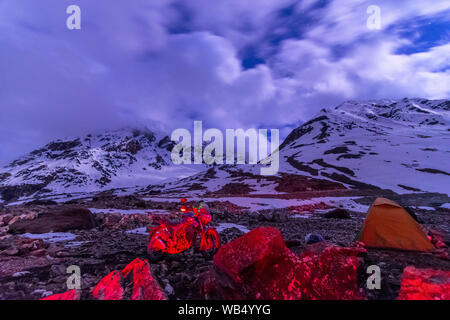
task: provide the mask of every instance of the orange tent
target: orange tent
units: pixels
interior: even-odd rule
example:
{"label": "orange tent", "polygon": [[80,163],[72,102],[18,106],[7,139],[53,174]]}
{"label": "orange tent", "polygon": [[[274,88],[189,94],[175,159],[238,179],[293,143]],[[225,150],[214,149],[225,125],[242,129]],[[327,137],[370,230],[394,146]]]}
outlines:
{"label": "orange tent", "polygon": [[393,201],[383,198],[377,198],[370,208],[360,235],[359,240],[369,247],[388,248],[393,248],[405,250],[424,251],[430,251],[434,249],[433,245],[418,223],[398,204]]}

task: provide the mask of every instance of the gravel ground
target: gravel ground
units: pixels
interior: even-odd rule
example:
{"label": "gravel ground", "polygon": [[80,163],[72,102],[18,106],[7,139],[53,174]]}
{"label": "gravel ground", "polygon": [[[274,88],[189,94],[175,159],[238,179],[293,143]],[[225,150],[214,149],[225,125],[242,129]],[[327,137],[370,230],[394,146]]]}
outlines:
{"label": "gravel ground", "polygon": [[[147,235],[129,234],[124,231],[139,227],[145,227],[141,220],[137,222],[131,219],[129,223],[117,229],[106,228],[103,224],[91,230],[70,231],[77,236],[75,245],[67,248],[67,242],[51,243],[37,254],[6,253],[9,247],[21,235],[9,235],[4,232],[0,235],[0,299],[38,299],[49,294],[67,291],[66,282],[68,275],[65,269],[70,265],[77,265],[81,268],[82,280],[83,298],[89,298],[89,292],[99,280],[113,270],[121,269],[137,257],[146,258]],[[215,211],[212,225],[217,226],[222,223],[233,223],[251,229],[261,226],[271,226],[279,229],[291,250],[297,253],[303,251],[305,236],[311,232],[319,232],[327,240],[338,245],[347,246],[352,244],[363,224],[365,213],[351,212],[351,219],[327,219],[321,214],[296,218],[282,210],[269,217],[259,214],[239,214],[234,207],[232,213]],[[170,256],[151,266],[155,276],[167,293],[170,299],[201,299],[196,282],[200,274],[212,266],[212,257],[204,255],[196,249],[191,249],[183,253]],[[431,254],[391,250],[369,249],[364,263],[379,265],[382,271],[382,290],[367,292],[370,299],[394,299],[400,287],[401,275],[404,267],[411,265],[422,268],[430,268],[450,270],[450,262]],[[176,210],[173,203],[144,203],[135,199],[139,205],[123,199],[106,200],[102,199],[93,202],[77,204],[84,207],[117,208],[127,209],[158,206],[158,209]],[[450,232],[450,209],[440,209],[433,211],[417,209],[415,211],[425,228],[437,228]],[[47,206],[0,207],[0,216],[8,214],[14,216],[32,211],[37,212],[45,211]],[[228,228],[221,233],[221,241],[225,243],[242,235],[242,231],[237,228]],[[408,205],[430,206],[438,200],[428,198],[428,201],[416,202]],[[370,203],[373,197],[368,196],[360,201]],[[173,211],[172,218],[180,217]],[[217,205],[214,210],[219,210],[221,205]]]}

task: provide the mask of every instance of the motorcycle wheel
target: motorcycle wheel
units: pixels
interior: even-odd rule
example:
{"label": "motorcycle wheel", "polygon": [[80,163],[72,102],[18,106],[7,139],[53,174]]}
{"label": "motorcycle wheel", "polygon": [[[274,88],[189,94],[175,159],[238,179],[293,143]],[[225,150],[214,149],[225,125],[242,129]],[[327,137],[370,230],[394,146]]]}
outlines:
{"label": "motorcycle wheel", "polygon": [[165,253],[160,250],[149,249],[147,253],[148,253],[148,256],[149,260],[153,263],[155,263],[159,261],[164,257]]}
{"label": "motorcycle wheel", "polygon": [[202,253],[204,257],[209,258],[213,257],[214,255],[218,250],[217,246],[218,247],[220,247],[220,238],[217,238],[220,236],[216,233],[218,232],[212,233],[213,232],[208,232],[206,235],[206,239],[209,243],[210,240],[212,245],[211,249],[207,250],[203,250]]}
{"label": "motorcycle wheel", "polygon": [[151,262],[154,263],[158,262],[159,261],[165,256],[165,252],[155,249],[150,245],[149,244],[149,248],[147,250],[148,257]]}

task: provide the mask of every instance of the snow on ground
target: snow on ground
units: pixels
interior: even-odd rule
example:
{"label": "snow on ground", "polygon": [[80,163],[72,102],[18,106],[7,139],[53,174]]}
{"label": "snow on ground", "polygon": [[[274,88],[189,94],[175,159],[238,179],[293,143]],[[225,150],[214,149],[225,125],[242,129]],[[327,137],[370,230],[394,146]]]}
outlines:
{"label": "snow on ground", "polygon": [[314,119],[303,126],[303,134],[297,139],[293,140],[280,151],[280,172],[299,173],[304,174],[303,170],[295,168],[288,160],[292,159],[313,169],[320,169],[320,178],[325,174],[343,174],[352,179],[394,191],[401,194],[417,191],[440,192],[450,194],[447,158],[450,135],[448,128],[450,121],[450,112],[446,111],[442,101],[422,101],[415,99],[408,99],[396,102],[392,101],[347,102],[334,109],[321,111]]}
{"label": "snow on ground", "polygon": [[24,237],[32,239],[41,239],[48,242],[55,242],[70,241],[75,239],[76,235],[71,233],[59,232],[48,232],[50,233],[36,234],[26,233],[21,236]]}
{"label": "snow on ground", "polygon": [[431,211],[435,211],[435,208],[426,206],[418,206],[414,208],[419,209]]}
{"label": "snow on ground", "polygon": [[[205,198],[192,197],[187,200],[191,201],[203,200],[207,202],[210,201],[227,201],[251,211],[255,211],[267,209],[279,209],[294,206],[312,205],[321,203],[333,207],[341,207],[350,211],[363,212],[367,212],[370,206],[360,204],[354,201],[362,197],[322,197],[307,199],[290,199],[268,198],[240,197]],[[144,200],[158,201],[163,202],[180,202],[179,198],[145,198]]]}
{"label": "snow on ground", "polygon": [[440,206],[441,208],[445,208],[450,209],[450,203],[445,203]]}
{"label": "snow on ground", "polygon": [[[72,195],[64,194],[56,194],[46,197],[39,197],[39,200],[50,200],[54,201],[58,203],[63,203],[71,200],[75,200],[82,199],[86,201],[89,201],[93,199],[88,196],[92,194],[86,193],[81,193]],[[36,200],[36,196],[29,196],[27,197],[22,197],[20,198],[16,201],[6,204],[6,206],[8,206],[21,205],[30,201]]]}
{"label": "snow on ground", "polygon": [[71,241],[69,242],[63,246],[67,247],[77,247],[82,245],[86,243],[88,243],[91,241]]}
{"label": "snow on ground", "polygon": [[290,217],[294,218],[309,219],[313,217],[315,215],[310,213],[305,213],[303,214],[295,214]]}
{"label": "snow on ground", "polygon": [[248,233],[250,230],[246,227],[242,225],[231,223],[220,223],[216,228],[217,232],[222,232],[227,229],[236,228],[243,232],[244,233]]}
{"label": "snow on ground", "polygon": [[137,228],[125,231],[126,233],[130,234],[147,235],[148,235],[148,232],[146,227],[139,227],[141,228]]}
{"label": "snow on ground", "polygon": [[90,211],[95,214],[96,213],[107,213],[105,214],[120,213],[121,215],[134,214],[152,214],[161,215],[170,214],[170,210],[164,210],[144,209],[120,209],[108,208],[104,209],[94,208],[89,208]]}

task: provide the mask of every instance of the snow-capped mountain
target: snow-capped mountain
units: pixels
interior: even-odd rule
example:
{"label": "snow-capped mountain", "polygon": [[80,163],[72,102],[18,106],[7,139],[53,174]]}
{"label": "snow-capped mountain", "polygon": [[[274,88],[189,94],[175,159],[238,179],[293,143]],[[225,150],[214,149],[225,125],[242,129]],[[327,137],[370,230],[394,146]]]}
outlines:
{"label": "snow-capped mountain", "polygon": [[292,131],[280,146],[278,155],[280,160],[279,174],[272,176],[259,176],[259,168],[252,166],[220,166],[194,176],[159,186],[152,186],[148,190],[155,192],[164,192],[206,194],[210,193],[221,194],[231,193],[242,194],[266,194],[347,188],[364,189],[387,189],[399,193],[421,192],[420,191],[450,193],[450,100],[406,99],[400,101],[382,100],[359,102],[346,102],[333,109],[324,109],[312,119]]}
{"label": "snow-capped mountain", "polygon": [[286,172],[300,172],[315,177],[324,177],[346,184],[358,186],[358,182],[371,185],[401,193],[415,191],[428,191],[450,193],[450,100],[405,99],[400,101],[386,100],[359,102],[347,102],[331,110],[322,110],[316,117],[297,128],[288,136],[280,147],[280,155],[283,166],[282,170]]}
{"label": "snow-capped mountain", "polygon": [[74,192],[87,192],[122,187],[144,186],[150,184],[157,183],[170,178],[179,178],[193,174],[205,168],[178,166],[174,166],[170,158],[170,153],[174,144],[167,135],[145,129],[135,129],[127,128],[108,132],[98,135],[88,135],[82,138],[72,138],[57,140],[14,161],[0,169],[0,190],[3,200],[13,199],[24,196],[52,194]]}
{"label": "snow-capped mountain", "polygon": [[149,130],[124,129],[78,138],[57,140],[14,161],[0,170],[0,196],[6,201],[25,196],[41,196],[60,193],[85,192],[140,186],[143,193],[216,195],[233,194],[280,194],[319,190],[324,192],[346,188],[367,189],[387,189],[400,193],[418,192],[422,191],[450,193],[450,100],[405,99],[399,101],[383,100],[360,102],[346,102],[333,109],[324,109],[311,120],[304,123],[290,133],[273,157],[279,156],[280,165],[278,174],[273,176],[260,176],[260,167],[248,165],[223,165],[217,166],[195,165],[174,165],[169,156],[174,144],[165,133],[157,133]]}

